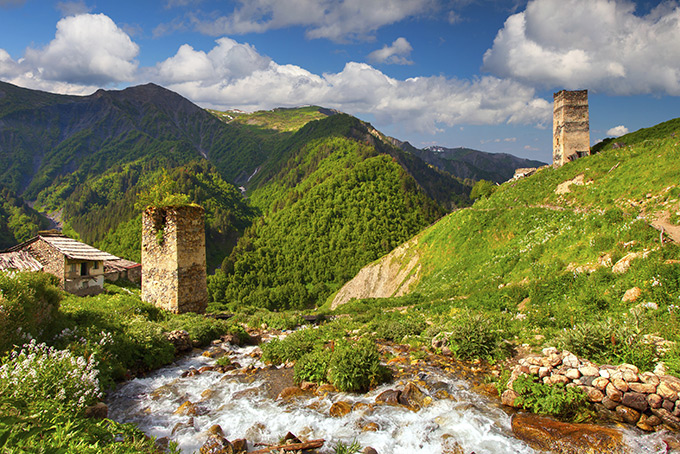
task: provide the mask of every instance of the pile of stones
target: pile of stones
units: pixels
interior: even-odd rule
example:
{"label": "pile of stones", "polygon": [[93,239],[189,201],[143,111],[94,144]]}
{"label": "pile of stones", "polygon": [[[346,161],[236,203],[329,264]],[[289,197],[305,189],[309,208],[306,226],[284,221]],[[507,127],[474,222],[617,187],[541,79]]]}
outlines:
{"label": "pile of stones", "polygon": [[545,384],[561,384],[582,389],[591,403],[600,411],[613,419],[635,425],[644,431],[655,431],[664,428],[680,430],[680,379],[664,373],[658,368],[653,372],[640,373],[636,365],[622,364],[618,366],[598,365],[580,359],[575,355],[567,351],[560,351],[552,347],[543,349],[542,354],[523,357],[513,369],[505,391],[501,395],[502,404],[516,407],[515,401],[519,396],[513,389],[513,382],[522,375],[533,375]]}

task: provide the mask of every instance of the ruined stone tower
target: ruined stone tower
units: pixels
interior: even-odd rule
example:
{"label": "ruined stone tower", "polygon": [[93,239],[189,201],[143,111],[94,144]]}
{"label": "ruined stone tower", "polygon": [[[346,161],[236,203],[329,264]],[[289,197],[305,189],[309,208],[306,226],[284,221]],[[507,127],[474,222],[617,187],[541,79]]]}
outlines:
{"label": "ruined stone tower", "polygon": [[553,141],[553,167],[559,167],[568,162],[590,154],[589,114],[588,105],[588,90],[572,91],[563,90],[554,94]]}
{"label": "ruined stone tower", "polygon": [[192,312],[204,313],[208,299],[206,277],[206,263],[204,213],[203,208],[196,206],[178,206],[176,207],[148,207],[143,214],[142,225],[142,299],[164,309],[177,313]]}

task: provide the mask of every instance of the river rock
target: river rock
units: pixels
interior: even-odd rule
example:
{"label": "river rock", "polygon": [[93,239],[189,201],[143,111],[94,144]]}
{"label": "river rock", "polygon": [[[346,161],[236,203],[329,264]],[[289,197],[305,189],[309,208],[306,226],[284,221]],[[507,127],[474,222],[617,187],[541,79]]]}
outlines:
{"label": "river rock", "polygon": [[348,414],[352,411],[352,407],[350,403],[343,401],[339,401],[332,404],[329,411],[330,416],[338,418],[338,417],[342,417]]}
{"label": "river rock", "polygon": [[288,400],[299,397],[309,394],[308,392],[296,386],[291,386],[293,387],[288,387],[282,390],[277,396],[276,400]]}
{"label": "river rock", "polygon": [[234,454],[235,451],[233,446],[227,439],[222,436],[218,435],[211,435],[201,447],[199,451],[202,454]]}
{"label": "river rock", "polygon": [[656,394],[660,395],[663,398],[675,402],[678,398],[678,392],[671,388],[669,383],[665,381],[661,381],[657,387]]}
{"label": "river rock", "polygon": [[639,411],[643,412],[649,408],[649,405],[646,398],[645,394],[634,392],[628,392],[623,394],[622,401],[621,401],[624,406],[630,407]]}
{"label": "river rock", "polygon": [[629,391],[629,387],[627,382],[624,380],[620,378],[614,378],[611,380],[611,384],[617,389],[621,392],[625,392]]}
{"label": "river rock", "polygon": [[600,402],[604,399],[604,395],[602,391],[594,387],[585,386],[585,387],[581,388],[585,391],[589,401],[592,402],[596,403]]}
{"label": "river rock", "polygon": [[400,391],[396,390],[386,390],[380,394],[375,398],[375,402],[384,404],[393,405],[399,405],[399,401]]}
{"label": "river rock", "polygon": [[178,415],[189,416],[195,416],[199,413],[198,406],[190,401],[187,400],[178,407],[173,413]]}
{"label": "river rock", "polygon": [[601,391],[605,391],[608,384],[610,383],[608,379],[600,376],[600,377],[595,378],[592,383],[592,386],[600,390]]}
{"label": "river rock", "polygon": [[367,446],[362,450],[362,454],[378,454],[378,452],[373,448],[369,446]]}
{"label": "river rock", "polygon": [[583,376],[587,376],[598,377],[599,375],[599,370],[597,367],[590,365],[585,365],[580,368],[579,367],[579,371]]}
{"label": "river rock", "polygon": [[614,401],[607,396],[605,395],[602,400],[601,402],[604,407],[608,410],[612,410],[613,411],[619,404],[619,402]]}
{"label": "river rock", "polygon": [[658,386],[660,382],[659,378],[655,373],[651,372],[646,372],[640,375],[640,380],[642,383],[649,384],[656,386]]}
{"label": "river rock", "polygon": [[624,405],[620,405],[615,408],[615,410],[618,416],[620,416],[623,421],[630,424],[636,424],[640,417],[640,412],[632,408],[630,408]]}
{"label": "river rock", "polygon": [[513,433],[520,439],[525,441],[535,449],[544,450],[558,454],[580,454],[585,452],[610,453],[621,453],[626,452],[622,439],[621,433],[614,429],[590,424],[573,424],[560,422],[544,416],[522,413],[514,414],[511,421]]}
{"label": "river rock", "polygon": [[316,396],[323,397],[331,393],[333,393],[337,391],[337,390],[333,385],[327,384],[323,384],[319,386],[316,389],[314,393]]}
{"label": "river rock", "polygon": [[93,405],[86,408],[84,413],[85,417],[96,419],[103,419],[107,418],[108,414],[108,406],[103,402],[98,402]]}
{"label": "river rock", "polygon": [[606,387],[606,393],[607,397],[616,402],[620,402],[623,396],[623,394],[619,389],[615,387],[613,383],[609,383]]}
{"label": "river rock", "polygon": [[231,442],[234,450],[234,453],[238,454],[241,453],[246,453],[248,449],[247,440],[245,439],[236,439]]}
{"label": "river rock", "polygon": [[398,398],[398,402],[402,405],[412,410],[417,411],[421,409],[425,404],[425,400],[426,396],[416,385],[412,383],[408,383],[401,392]]}
{"label": "river rock", "polygon": [[641,383],[637,383],[633,382],[634,383],[628,383],[630,390],[637,393],[648,394],[652,394],[656,392],[656,386],[652,384]]}
{"label": "river rock", "polygon": [[680,418],[673,416],[669,411],[662,407],[657,409],[651,409],[651,412],[656,416],[660,418],[663,423],[667,425],[676,430],[680,430]]}
{"label": "river rock", "polygon": [[229,333],[221,336],[220,339],[221,342],[226,343],[237,346],[241,346],[241,342],[239,336],[235,334]]}
{"label": "river rock", "polygon": [[570,368],[578,368],[580,364],[577,356],[573,354],[570,353],[564,357],[562,361],[562,363],[565,367]]}
{"label": "river rock", "polygon": [[647,399],[648,403],[651,408],[659,408],[661,407],[663,402],[663,398],[657,394],[653,393],[655,394],[648,394]]}
{"label": "river rock", "polygon": [[571,380],[575,380],[580,378],[581,374],[579,370],[577,369],[568,369],[565,373],[564,375]]}
{"label": "river rock", "polygon": [[503,392],[501,396],[501,400],[502,404],[508,406],[513,407],[517,407],[519,406],[515,404],[516,399],[520,396],[518,393],[511,389],[508,389]]}

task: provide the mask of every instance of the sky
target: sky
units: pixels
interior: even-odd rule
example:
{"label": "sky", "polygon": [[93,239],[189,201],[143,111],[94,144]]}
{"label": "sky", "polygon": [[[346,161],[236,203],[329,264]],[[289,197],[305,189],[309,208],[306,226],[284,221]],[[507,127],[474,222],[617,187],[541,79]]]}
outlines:
{"label": "sky", "polygon": [[552,162],[552,97],[559,90],[589,89],[591,143],[680,117],[680,4],[676,1],[582,0],[333,0],[88,0],[52,2],[37,0],[0,0],[0,80],[20,86],[57,93],[87,95],[101,88],[112,90],[153,82],[175,91],[204,108],[252,110],[314,105],[337,109],[369,122],[381,132],[421,148],[432,145],[472,148]]}

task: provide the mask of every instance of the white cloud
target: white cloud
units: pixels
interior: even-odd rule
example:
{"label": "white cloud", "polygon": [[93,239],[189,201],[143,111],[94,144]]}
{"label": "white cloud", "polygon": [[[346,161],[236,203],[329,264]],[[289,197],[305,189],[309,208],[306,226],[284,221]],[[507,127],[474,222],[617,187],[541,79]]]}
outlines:
{"label": "white cloud", "polygon": [[58,23],[55,37],[44,49],[30,49],[26,51],[24,66],[30,67],[33,73],[38,73],[41,79],[85,85],[100,85],[133,80],[137,69],[137,64],[134,60],[139,52],[139,47],[108,16],[101,14],[84,14],[61,19]]}
{"label": "white cloud", "polygon": [[484,54],[484,69],[500,77],[509,77],[529,84],[570,89],[587,88],[602,92],[617,94],[645,94],[650,93],[680,95],[680,8],[675,2],[663,3],[645,16],[635,15],[635,4],[627,0],[531,0],[524,11],[510,16],[496,36],[493,47]]}
{"label": "white cloud", "polygon": [[629,130],[628,128],[622,125],[620,125],[609,129],[606,133],[606,135],[610,137],[618,137],[623,135],[628,134]]}
{"label": "white cloud", "polygon": [[390,46],[386,45],[381,49],[376,50],[372,52],[367,56],[368,60],[374,63],[409,65],[413,64],[413,62],[407,58],[413,50],[411,45],[404,37],[398,37]]}
{"label": "white cloud", "polygon": [[437,0],[239,0],[240,6],[229,15],[213,19],[203,19],[195,15],[192,20],[194,27],[201,32],[214,36],[264,32],[269,30],[295,26],[305,26],[307,38],[325,38],[339,42],[348,40],[369,38],[380,27],[398,22],[406,18],[428,13],[437,7]]}
{"label": "white cloud", "polygon": [[197,51],[187,45],[182,46],[174,56],[158,64],[147,76],[205,107],[221,109],[237,108],[248,111],[308,104],[317,104],[355,114],[372,114],[383,125],[396,125],[405,131],[436,132],[444,125],[466,124],[531,123],[546,124],[551,119],[552,107],[548,101],[536,97],[534,90],[517,82],[490,77],[468,80],[448,79],[444,77],[425,77],[402,80],[391,78],[368,64],[352,62],[347,63],[341,72],[317,75],[295,65],[281,65],[261,55],[250,45],[237,43],[231,39],[221,38],[210,52]]}

